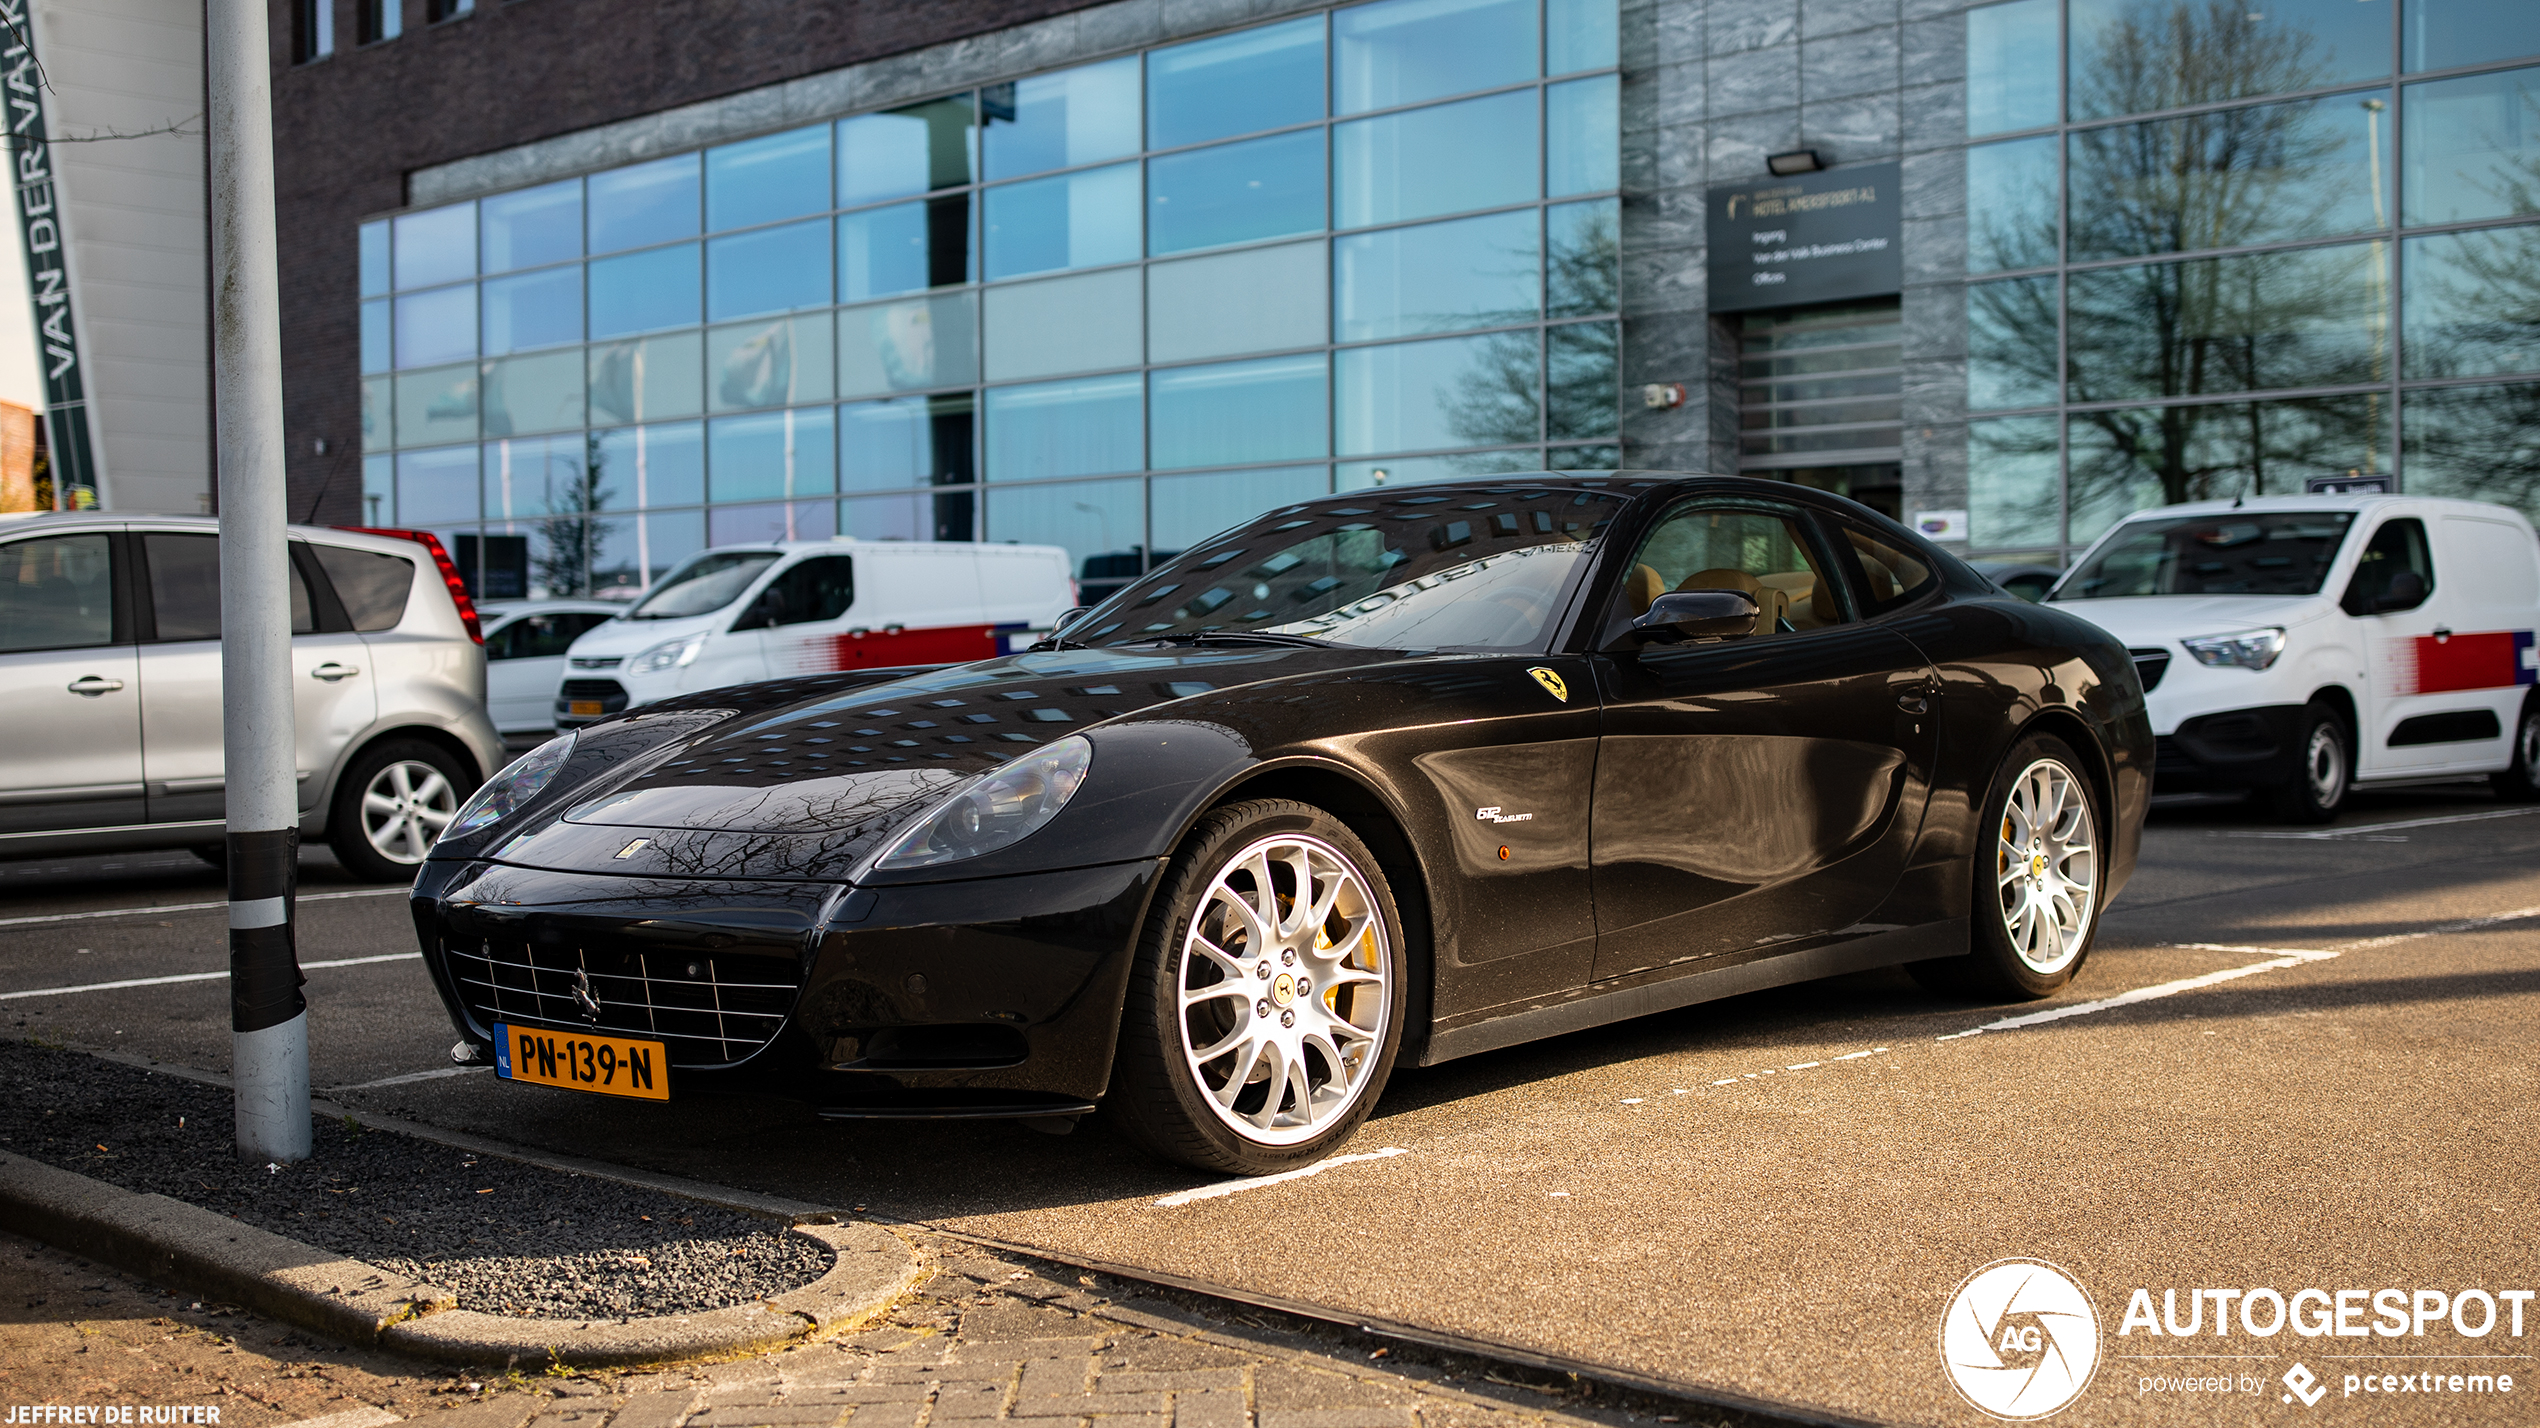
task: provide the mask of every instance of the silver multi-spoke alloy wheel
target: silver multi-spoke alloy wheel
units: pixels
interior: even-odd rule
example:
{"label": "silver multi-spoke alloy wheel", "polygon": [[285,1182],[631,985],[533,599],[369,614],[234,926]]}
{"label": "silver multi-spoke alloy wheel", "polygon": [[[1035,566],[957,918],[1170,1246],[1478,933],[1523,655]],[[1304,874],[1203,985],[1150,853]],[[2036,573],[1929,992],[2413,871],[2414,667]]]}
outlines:
{"label": "silver multi-spoke alloy wheel", "polygon": [[2019,773],[2005,802],[1997,852],[1999,908],[2011,950],[2030,971],[2049,976],[2062,972],[2084,951],[2095,910],[2100,858],[2088,790],[2060,760],[2046,758],[2034,761]]}
{"label": "silver multi-spoke alloy wheel", "polygon": [[400,760],[384,765],[371,779],[361,798],[361,819],[367,842],[380,856],[398,864],[411,865],[422,863],[434,841],[453,819],[459,804],[458,792],[449,779],[432,765],[416,760]]}
{"label": "silver multi-spoke alloy wheel", "polygon": [[1335,847],[1310,835],[1287,833],[1259,838],[1227,857],[1206,888],[1183,941],[1178,1010],[1183,1065],[1219,1120],[1243,1140],[1266,1146],[1296,1145],[1323,1133],[1344,1118],[1365,1092],[1388,1026],[1394,961],[1385,923],[1363,873]]}
{"label": "silver multi-spoke alloy wheel", "polygon": [[2346,779],[2346,756],[2344,742],[2337,727],[2328,721],[2323,721],[2313,727],[2304,754],[2302,776],[2307,779],[2313,800],[2323,808],[2333,808],[2342,800]]}

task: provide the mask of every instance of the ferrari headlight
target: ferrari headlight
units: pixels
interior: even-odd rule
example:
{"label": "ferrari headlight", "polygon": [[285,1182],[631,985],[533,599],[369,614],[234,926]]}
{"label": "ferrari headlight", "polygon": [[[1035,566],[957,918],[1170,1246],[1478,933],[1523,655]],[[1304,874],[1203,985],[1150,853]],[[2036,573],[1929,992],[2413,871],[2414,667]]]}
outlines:
{"label": "ferrari headlight", "polygon": [[543,791],[567,762],[579,734],[568,733],[542,744],[508,765],[479,787],[440,834],[441,838],[456,837],[496,823],[521,808]]}
{"label": "ferrari headlight", "polygon": [[634,657],[627,666],[628,673],[639,675],[656,673],[666,670],[684,667],[694,662],[708,641],[710,631],[695,634],[659,644]]}
{"label": "ferrari headlight", "polygon": [[2274,664],[2285,648],[2286,632],[2281,626],[2259,630],[2184,639],[2180,642],[2201,664],[2217,667],[2239,667],[2264,671]]}
{"label": "ferrari headlight", "polygon": [[1091,744],[1081,735],[1068,737],[998,767],[930,813],[899,838],[876,863],[878,870],[917,868],[980,856],[1010,846],[1041,828],[1063,808],[1082,783],[1090,765]]}

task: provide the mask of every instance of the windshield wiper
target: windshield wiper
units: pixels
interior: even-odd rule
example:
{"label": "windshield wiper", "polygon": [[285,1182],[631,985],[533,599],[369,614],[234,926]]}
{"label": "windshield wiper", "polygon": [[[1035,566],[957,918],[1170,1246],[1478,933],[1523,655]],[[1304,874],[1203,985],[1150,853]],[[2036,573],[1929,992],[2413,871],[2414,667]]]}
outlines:
{"label": "windshield wiper", "polygon": [[1346,648],[1337,642],[1283,632],[1263,631],[1234,631],[1218,630],[1164,634],[1140,642],[1192,646],[1214,643],[1256,644],[1323,649]]}

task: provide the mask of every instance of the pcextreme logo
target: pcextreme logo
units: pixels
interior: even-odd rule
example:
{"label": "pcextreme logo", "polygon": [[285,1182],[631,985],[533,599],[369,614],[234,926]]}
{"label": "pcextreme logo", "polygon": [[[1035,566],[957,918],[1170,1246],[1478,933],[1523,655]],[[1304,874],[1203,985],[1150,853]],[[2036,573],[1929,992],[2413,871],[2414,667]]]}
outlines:
{"label": "pcextreme logo", "polygon": [[2018,1258],[1995,1261],[1978,1269],[1961,1284],[1947,1306],[1939,1333],[1940,1357],[1954,1387],[1971,1405],[1989,1416],[2013,1422],[2049,1417],[2071,1404],[2090,1383],[2101,1358],[2099,1319],[2092,1300],[2078,1282],[2055,1265],[2041,1260]]}

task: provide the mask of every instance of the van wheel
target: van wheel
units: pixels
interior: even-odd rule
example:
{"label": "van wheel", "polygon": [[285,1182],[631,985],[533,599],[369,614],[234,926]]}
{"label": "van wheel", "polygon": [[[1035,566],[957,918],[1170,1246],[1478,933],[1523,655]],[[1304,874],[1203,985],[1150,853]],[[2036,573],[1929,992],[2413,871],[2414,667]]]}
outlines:
{"label": "van wheel", "polygon": [[2518,802],[2540,801],[2540,698],[2527,698],[2513,731],[2512,760],[2508,768],[2490,775],[2491,784],[2501,799]]}
{"label": "van wheel", "polygon": [[455,756],[435,745],[418,740],[387,740],[363,752],[348,769],[338,787],[328,821],[328,841],[339,862],[358,879],[371,882],[410,882],[432,845],[475,784]]}
{"label": "van wheel", "polygon": [[2304,708],[2297,727],[2296,746],[2300,753],[2300,764],[2293,778],[2264,792],[2271,812],[2281,821],[2300,824],[2322,824],[2335,819],[2351,788],[2353,740],[2338,710],[2324,702],[2314,701]]}

